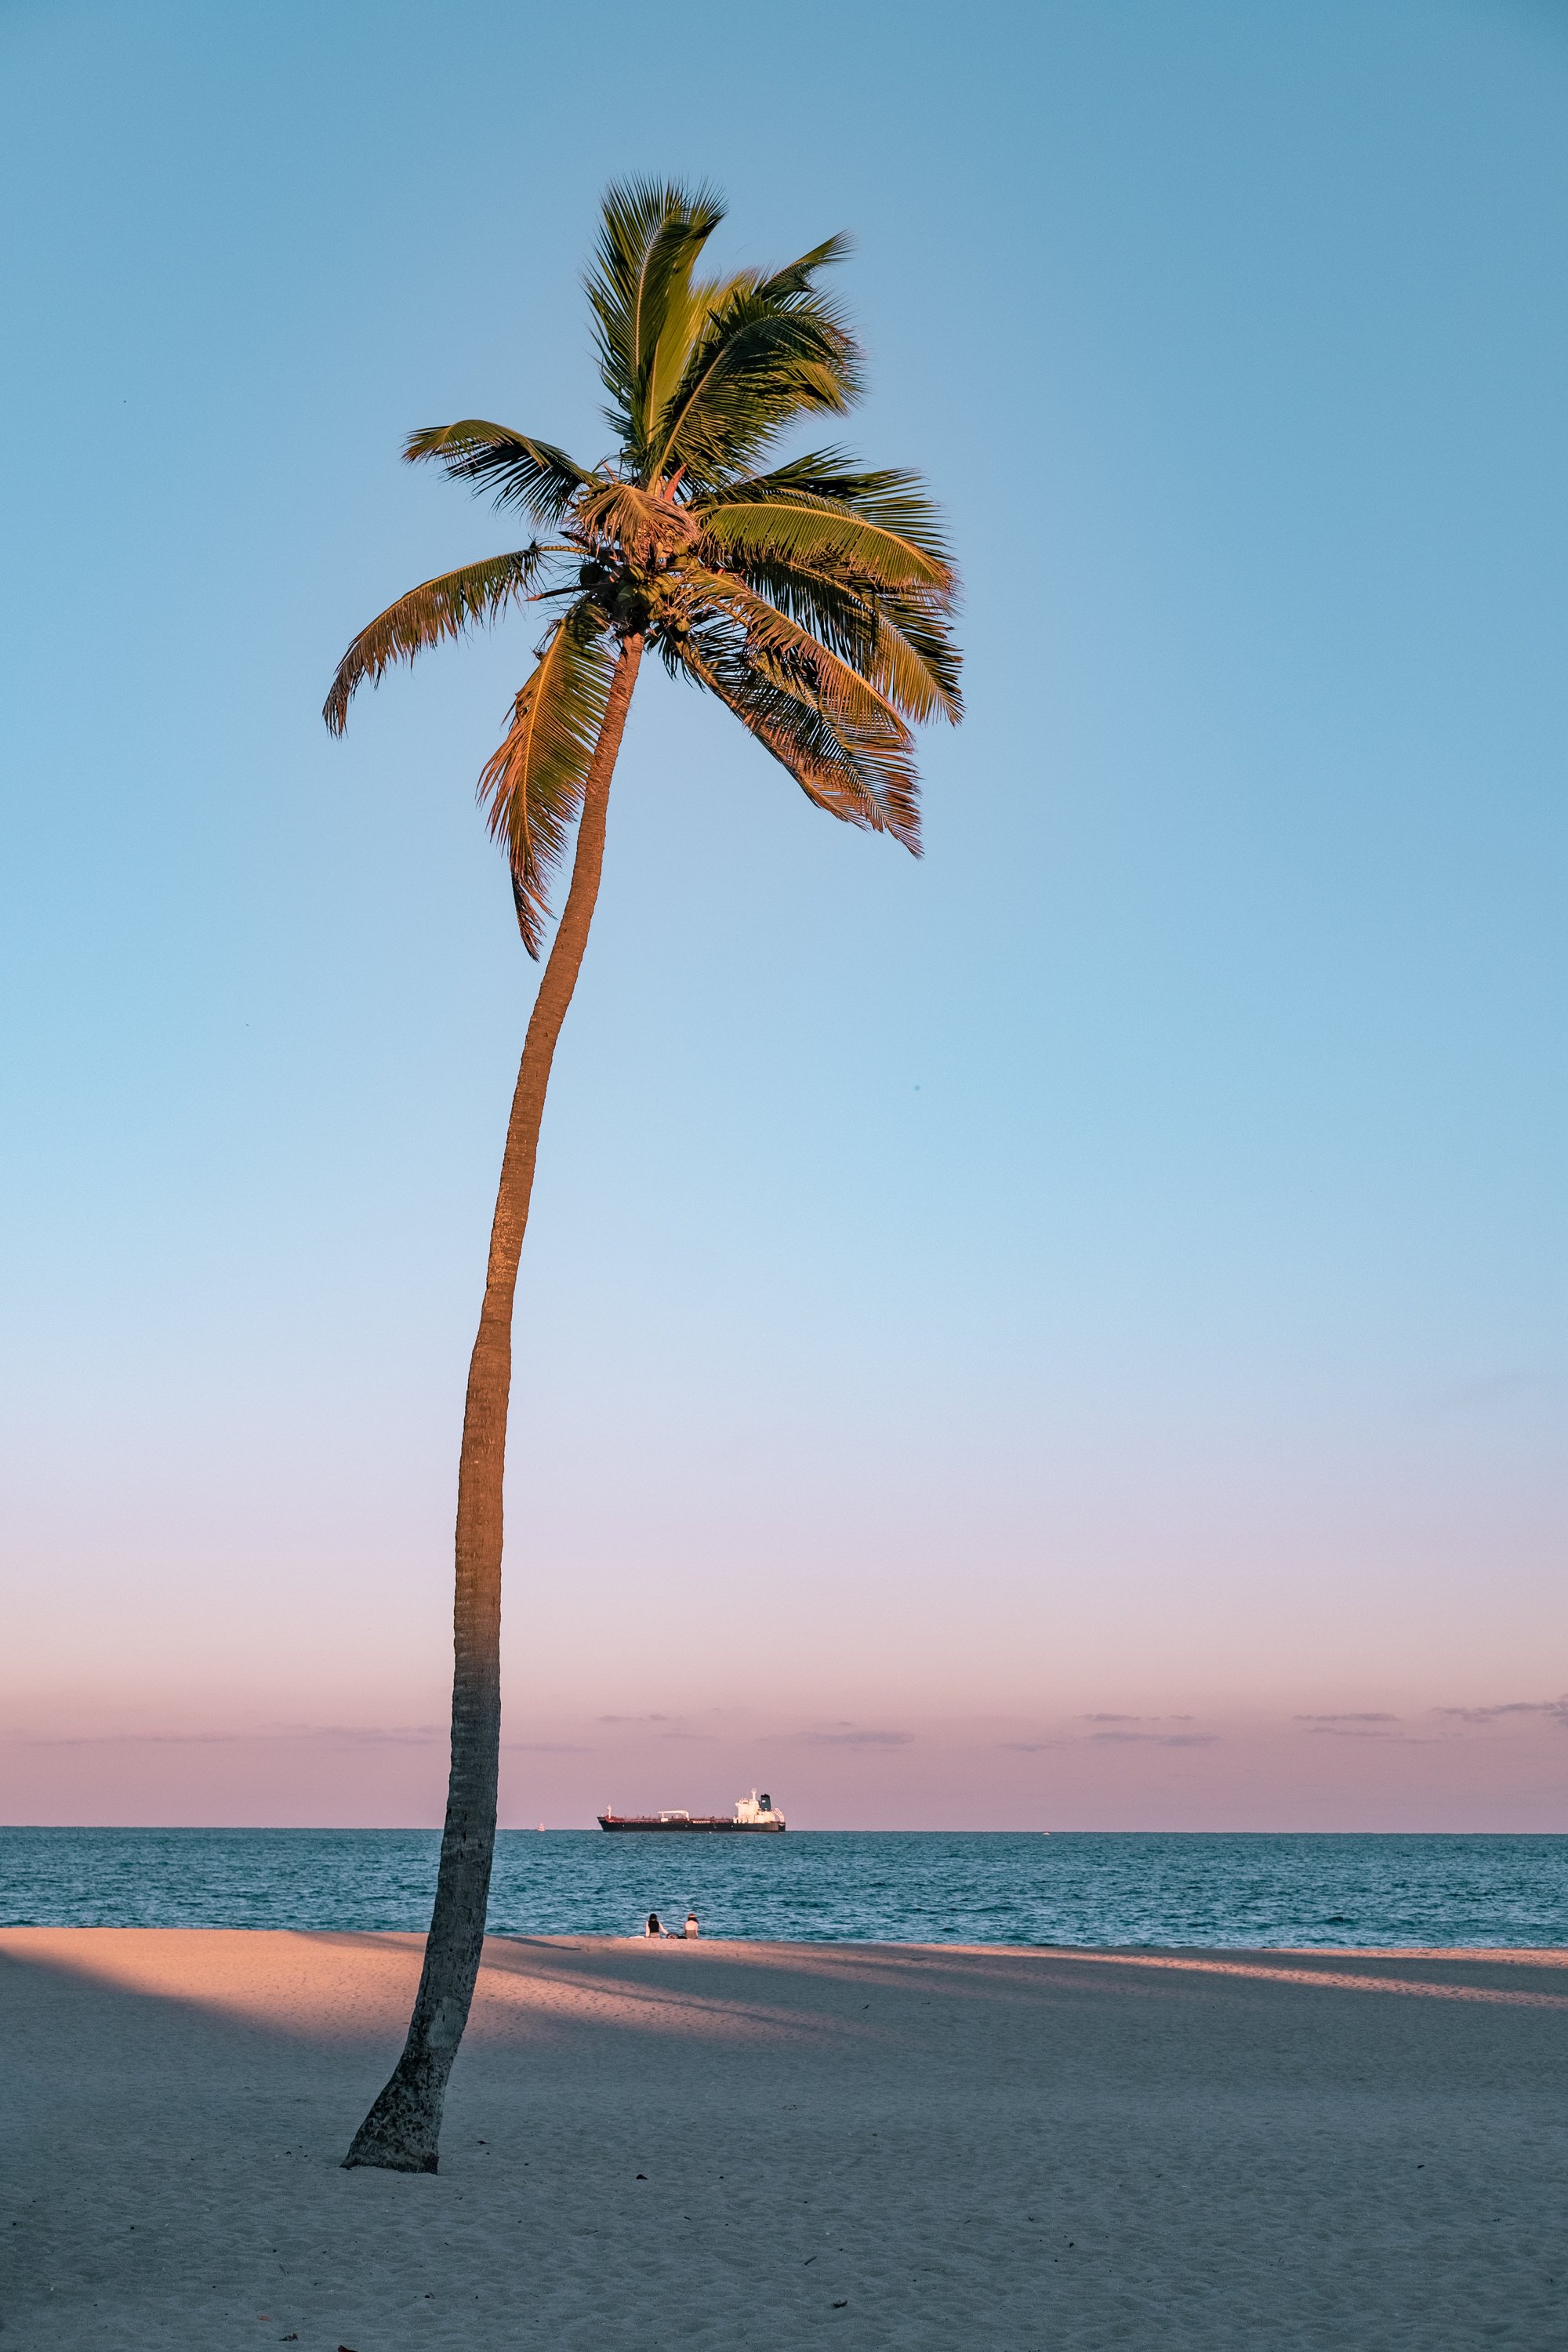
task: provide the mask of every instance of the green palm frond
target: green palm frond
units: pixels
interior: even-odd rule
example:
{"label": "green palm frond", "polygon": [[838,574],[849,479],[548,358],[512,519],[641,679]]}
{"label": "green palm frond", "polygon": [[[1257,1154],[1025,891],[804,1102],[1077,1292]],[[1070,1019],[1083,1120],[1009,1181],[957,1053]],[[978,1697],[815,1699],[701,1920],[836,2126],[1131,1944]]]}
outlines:
{"label": "green palm frond", "polygon": [[322,713],[331,732],[342,734],[353,693],[367,679],[374,686],[395,660],[412,661],[418,653],[446,639],[457,637],[471,625],[494,622],[510,603],[526,595],[552,551],[534,545],[430,579],[395,602],[355,637],[342,659]]}
{"label": "green palm frond", "polygon": [[916,727],[925,727],[932,719],[945,719],[955,728],[963,716],[963,695],[959,688],[959,650],[941,616],[904,604],[880,604],[877,612],[877,634],[862,661],[865,676]]}
{"label": "green palm frond", "polygon": [[652,417],[658,416],[684,365],[704,299],[691,286],[691,271],[706,240],[724,215],[718,194],[704,184],[689,191],[671,183],[635,180],[612,185],[605,193],[598,253],[586,279],[602,376],[612,401],[607,419],[628,451],[641,450]]}
{"label": "green palm frond", "polygon": [[[798,532],[798,551],[831,546],[834,518],[843,524],[845,549],[859,548],[871,574],[886,564],[889,585],[900,577],[952,590],[956,583],[940,516],[918,476],[905,469],[866,469],[851,467],[838,449],[812,452],[765,475],[728,481],[698,502],[707,525],[723,543],[744,547],[764,527],[767,510],[777,508],[792,517],[813,514],[822,519],[814,541],[811,526],[792,520],[782,527]],[[858,541],[848,528],[853,520],[863,525],[865,537]]]}
{"label": "green palm frond", "polygon": [[440,461],[448,478],[492,490],[498,506],[521,505],[546,523],[558,524],[574,501],[595,478],[555,446],[482,419],[468,419],[439,428],[423,428],[409,435],[402,454],[405,462]]}
{"label": "green palm frond", "polygon": [[910,740],[902,717],[892,701],[862,669],[790,616],[733,578],[690,566],[682,574],[687,593],[736,625],[742,635],[745,656],[761,677],[821,709],[832,720],[889,735],[907,749]]}
{"label": "green palm frond", "polygon": [[802,453],[763,474],[740,477],[715,493],[715,497],[738,496],[805,495],[854,503],[907,490],[920,496],[928,515],[936,512],[925,499],[921,477],[904,468],[866,468],[856,462],[850,453],[840,446],[831,446]]}
{"label": "green palm frond", "polygon": [[905,720],[920,725],[941,718],[956,724],[963,717],[959,656],[938,601],[869,595],[834,578],[777,564],[748,564],[743,572],[744,584],[785,614],[866,677],[892,704]]}
{"label": "green palm frond", "polygon": [[761,290],[768,298],[776,299],[810,290],[815,271],[847,259],[853,249],[853,240],[844,235],[835,235],[784,268],[761,279]]}
{"label": "green palm frond", "polygon": [[549,911],[546,890],[580,808],[588,766],[597,740],[615,665],[615,649],[604,635],[602,621],[585,601],[556,621],[540,648],[538,665],[515,698],[506,737],[482,772],[477,790],[493,836],[508,855],[520,932],[529,954],[538,960]]}
{"label": "green palm frond", "polygon": [[795,621],[844,657],[858,664],[868,655],[875,636],[877,607],[865,588],[834,572],[776,561],[760,561],[721,564],[710,548],[703,548],[709,569],[723,572]]}
{"label": "green palm frond", "polygon": [[826,500],[806,504],[782,497],[759,500],[728,499],[700,510],[706,534],[721,549],[742,555],[821,566],[878,589],[949,588],[952,575],[946,563],[903,531]]}
{"label": "green palm frond", "polygon": [[855,662],[912,720],[962,718],[958,657],[949,623],[957,585],[939,513],[917,476],[903,469],[864,469],[837,449],[812,451],[766,474],[733,481],[697,504],[706,539],[739,562],[747,582]]}
{"label": "green palm frond", "polygon": [[695,681],[714,694],[786,770],[815,803],[837,818],[863,829],[890,834],[918,857],[920,851],[918,786],[905,732],[897,727],[858,726],[835,719],[762,673],[742,645],[720,628],[695,630],[671,648],[673,657]]}
{"label": "green palm frond", "polygon": [[933,616],[919,603],[876,596],[835,576],[776,563],[747,563],[741,574],[744,586],[773,605],[863,676],[888,698],[904,720],[921,724],[939,717],[956,721],[963,713],[957,688],[958,658],[939,610]]}
{"label": "green palm frond", "polygon": [[886,692],[909,719],[922,724],[939,716],[956,725],[963,719],[963,705],[960,684],[961,658],[948,625],[945,604],[936,600],[887,598],[879,603],[877,636],[868,659],[868,675]]}
{"label": "green palm frond", "polygon": [[752,275],[738,279],[708,316],[681,380],[650,433],[644,478],[653,482],[681,467],[692,490],[710,489],[754,462],[789,422],[810,410],[842,412],[859,395],[859,352],[837,308],[811,286],[809,256],[773,280]]}

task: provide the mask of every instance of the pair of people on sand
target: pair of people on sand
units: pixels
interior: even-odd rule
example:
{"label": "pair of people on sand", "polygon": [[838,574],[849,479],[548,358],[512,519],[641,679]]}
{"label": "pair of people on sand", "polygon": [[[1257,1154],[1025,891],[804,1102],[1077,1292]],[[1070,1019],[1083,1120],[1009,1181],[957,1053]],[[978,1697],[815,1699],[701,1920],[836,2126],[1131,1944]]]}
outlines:
{"label": "pair of people on sand", "polygon": [[700,1932],[699,1919],[694,1908],[689,1908],[683,1929],[670,1930],[664,1927],[657,1912],[649,1912],[644,1930],[644,1937],[671,1939],[697,1939]]}

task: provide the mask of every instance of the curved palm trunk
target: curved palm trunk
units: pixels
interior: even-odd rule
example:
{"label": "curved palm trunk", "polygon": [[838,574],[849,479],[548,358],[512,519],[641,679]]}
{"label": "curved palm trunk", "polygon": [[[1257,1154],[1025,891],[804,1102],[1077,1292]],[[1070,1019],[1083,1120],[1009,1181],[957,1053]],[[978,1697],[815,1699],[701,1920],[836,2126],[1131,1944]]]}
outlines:
{"label": "curved palm trunk", "polygon": [[642,638],[626,640],[613,677],[599,738],[588,770],[570,888],[528,1027],[510,1113],[492,1226],[484,1300],[468,1375],[459,1466],[456,1538],[455,1655],[449,1790],[432,1921],[406,2044],[395,2070],[353,2139],[344,2165],[434,2172],[437,2167],[439,2130],[447,2079],[466,2025],[482,1949],[498,1807],[500,1602],[505,1447],[510,1382],[512,1311],[520,1254],[528,1217],[539,1134],[553,1052],[580,970],[599,886],[609,785],[643,649]]}

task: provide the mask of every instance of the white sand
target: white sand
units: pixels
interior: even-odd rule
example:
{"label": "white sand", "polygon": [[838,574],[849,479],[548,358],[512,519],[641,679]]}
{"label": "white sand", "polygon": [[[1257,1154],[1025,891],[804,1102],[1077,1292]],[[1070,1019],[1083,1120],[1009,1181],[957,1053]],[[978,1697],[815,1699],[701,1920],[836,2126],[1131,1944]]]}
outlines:
{"label": "white sand", "polygon": [[0,2221],[0,2352],[218,2351],[297,2340],[303,2352],[691,2347],[780,2352],[808,2345],[1217,2352],[1568,2346],[1568,1955],[1098,1955],[942,1948],[495,1940],[450,2097],[438,2178],[342,2172],[336,2161],[398,2047],[419,1953],[414,1937],[216,1932],[8,1930],[0,1935],[7,2207]]}

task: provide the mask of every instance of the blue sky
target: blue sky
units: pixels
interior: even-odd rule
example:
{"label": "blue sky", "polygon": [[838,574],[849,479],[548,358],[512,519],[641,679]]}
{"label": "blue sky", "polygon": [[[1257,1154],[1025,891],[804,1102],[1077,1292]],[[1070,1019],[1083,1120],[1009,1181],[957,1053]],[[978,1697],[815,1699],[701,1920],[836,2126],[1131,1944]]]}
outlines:
{"label": "blue sky", "polygon": [[[780,257],[847,228],[873,389],[847,438],[931,478],[964,568],[968,723],[928,740],[926,860],[832,825],[715,710],[650,677],[622,756],[600,919],[559,1062],[520,1307],[507,1637],[517,1817],[789,1779],[825,1821],[1079,1822],[1564,1826],[1563,1530],[1563,817],[1568,32],[1544,6],[1207,5],[687,12],[660,39],[644,12],[388,6],[13,5],[0,12],[0,159],[9,218],[6,829],[8,1409],[15,1643],[1,1674],[25,1818],[434,1818],[457,1425],[504,1110],[531,982],[471,793],[528,652],[526,623],[391,681],[331,744],[319,705],[347,636],[412,580],[511,542],[512,524],[395,460],[411,425],[491,414],[595,456],[604,446],[578,279],[605,180],[635,170],[714,177],[730,197],[724,255]],[[1394,1725],[1342,1748],[1297,1718],[1366,1715]],[[246,1742],[214,1795],[215,1733]],[[388,1794],[383,1733],[413,1759]],[[1155,1727],[1108,1747],[1100,1716]]]}

